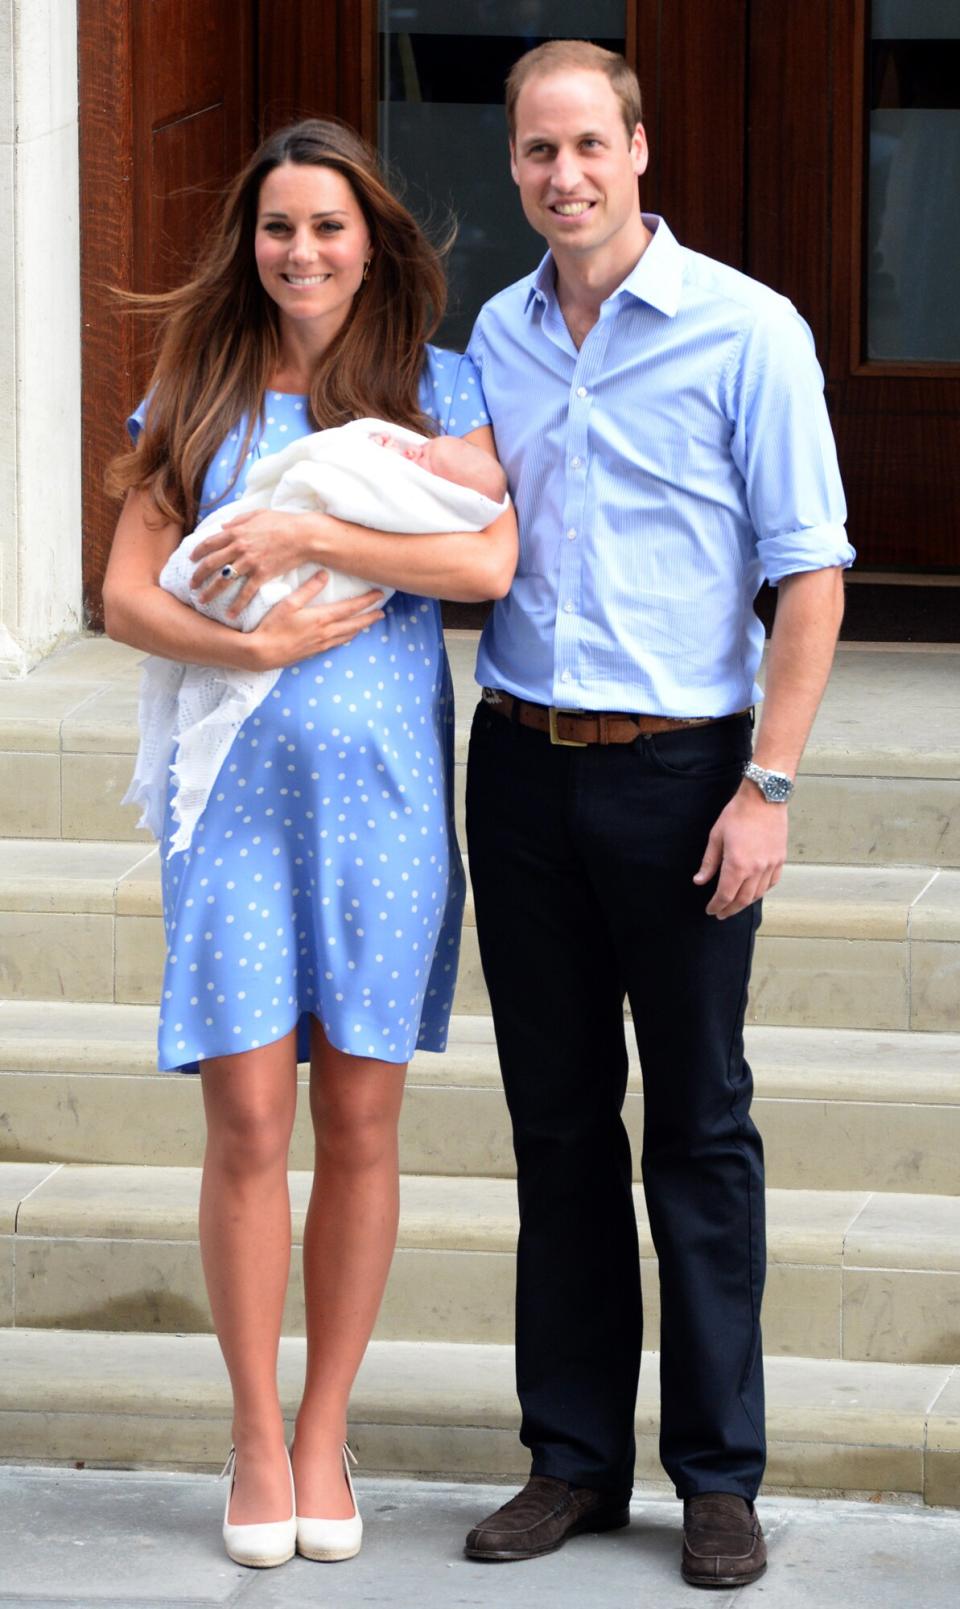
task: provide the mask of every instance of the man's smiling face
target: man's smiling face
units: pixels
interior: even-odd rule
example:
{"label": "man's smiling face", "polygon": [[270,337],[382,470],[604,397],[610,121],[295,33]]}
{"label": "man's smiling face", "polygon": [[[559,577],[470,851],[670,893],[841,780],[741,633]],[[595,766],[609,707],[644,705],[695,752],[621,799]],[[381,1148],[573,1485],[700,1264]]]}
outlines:
{"label": "man's smiling face", "polygon": [[521,89],[516,108],[516,134],[511,146],[511,172],[518,186],[525,215],[534,229],[546,238],[555,253],[603,253],[608,246],[618,256],[620,247],[629,254],[636,236],[637,256],[643,244],[637,178],[647,167],[648,153],[642,124],[628,137],[619,100],[603,72],[573,69],[533,76]]}

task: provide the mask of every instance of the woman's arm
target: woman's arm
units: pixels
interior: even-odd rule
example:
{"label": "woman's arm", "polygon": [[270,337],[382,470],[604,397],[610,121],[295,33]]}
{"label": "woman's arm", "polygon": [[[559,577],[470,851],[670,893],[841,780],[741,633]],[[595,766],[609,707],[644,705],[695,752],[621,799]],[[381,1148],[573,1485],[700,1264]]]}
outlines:
{"label": "woman's arm", "polygon": [[[512,505],[489,526],[477,533],[404,534],[398,543],[395,534],[382,532],[319,515],[314,560],[418,595],[438,597],[460,602],[481,602],[504,597],[510,589],[518,560],[518,538],[516,516]],[[462,439],[497,459],[493,430],[487,425],[465,435]]]}
{"label": "woman's arm", "polygon": [[375,590],[343,603],[306,608],[321,592],[327,578],[320,573],[271,610],[254,632],[242,633],[211,620],[178,601],[159,586],[159,572],[182,538],[182,527],[176,522],[160,523],[154,503],[146,492],[129,492],[115,534],[103,587],[105,625],[108,636],[134,647],[179,662],[247,670],[279,668],[350,640],[383,615],[373,611],[381,596]]}
{"label": "woman's arm", "polygon": [[516,517],[512,505],[483,531],[434,534],[403,534],[380,532],[326,516],[308,516],[313,524],[312,557],[315,562],[329,565],[366,579],[419,595],[465,602],[485,601],[506,596],[515,573],[518,551]]}
{"label": "woman's arm", "polygon": [[[194,586],[213,582],[204,597],[212,597],[218,589],[214,574],[227,559],[250,581],[238,596],[231,612],[239,613],[265,579],[276,573],[274,551],[296,545],[299,563],[313,562],[419,595],[471,602],[506,596],[516,568],[518,549],[516,519],[512,506],[482,531],[433,534],[382,532],[324,515],[303,513],[280,515],[268,511],[244,517],[202,546],[208,550],[194,572]],[[496,457],[492,431],[483,426],[462,438]]]}

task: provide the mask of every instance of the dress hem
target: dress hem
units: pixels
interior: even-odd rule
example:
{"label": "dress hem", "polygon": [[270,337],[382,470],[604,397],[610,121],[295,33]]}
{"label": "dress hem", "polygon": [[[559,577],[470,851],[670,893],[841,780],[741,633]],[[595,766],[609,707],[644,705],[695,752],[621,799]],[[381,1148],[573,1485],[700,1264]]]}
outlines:
{"label": "dress hem", "polygon": [[303,1008],[289,1025],[272,1037],[262,1040],[257,1045],[249,1044],[227,1051],[218,1051],[199,1059],[183,1062],[174,1062],[164,1065],[158,1056],[158,1073],[194,1076],[199,1074],[201,1062],[248,1053],[252,1050],[266,1048],[277,1043],[294,1030],[298,1035],[297,1066],[309,1063],[309,1040],[306,1041],[307,1055],[301,1055],[309,1029],[306,1019],[313,1018],[323,1030],[332,1047],[342,1053],[359,1059],[378,1060],[397,1066],[408,1066],[414,1055],[421,1051],[437,1054],[446,1053],[448,1034],[443,1034],[443,1043],[437,1047],[415,1044],[409,1056],[400,1059],[389,1055],[375,1057],[361,1054],[346,1044],[337,1044],[327,1031],[314,1008]]}

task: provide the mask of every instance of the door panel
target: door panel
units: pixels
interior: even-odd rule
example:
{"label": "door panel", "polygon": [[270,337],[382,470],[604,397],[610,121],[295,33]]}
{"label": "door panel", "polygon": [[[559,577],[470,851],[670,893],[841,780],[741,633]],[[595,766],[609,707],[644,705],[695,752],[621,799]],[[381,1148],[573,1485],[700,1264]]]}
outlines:
{"label": "door panel", "polygon": [[640,184],[644,208],[662,214],[683,244],[737,267],[744,265],[744,176],[745,142],[744,108],[747,65],[747,0],[672,0],[668,7],[659,0],[640,0],[636,8],[636,66],[643,96],[645,126],[651,150],[649,171]]}
{"label": "door panel", "polygon": [[745,228],[747,246],[743,266],[753,276],[791,298],[811,327],[823,365],[829,344],[831,308],[830,268],[832,85],[829,68],[831,39],[831,0],[811,0],[802,7],[783,6],[782,0],[751,0],[749,70],[745,111],[748,136],[748,181]]}
{"label": "door panel", "polygon": [[[960,364],[870,362],[866,359],[867,201],[864,184],[869,110],[868,60],[870,11],[864,0],[838,5],[829,0],[808,0],[802,8],[782,5],[778,0],[752,0],[748,128],[748,271],[791,297],[811,324],[826,374],[828,399],[849,506],[849,530],[862,567],[918,569],[960,569],[956,511],[960,505]],[[931,211],[951,205],[935,170],[924,175]]]}
{"label": "door panel", "polygon": [[222,187],[242,163],[254,143],[256,131],[252,76],[253,4],[237,5],[234,0],[144,0],[133,7],[132,55],[135,117],[134,136],[136,212],[134,222],[134,271],[137,290],[166,290],[187,276],[196,257],[204,222]]}
{"label": "door panel", "polygon": [[265,135],[287,123],[306,117],[338,114],[339,87],[344,77],[340,59],[344,49],[343,4],[335,0],[262,0],[257,8],[258,72],[257,96],[260,133]]}
{"label": "door panel", "polygon": [[138,67],[139,87],[154,123],[169,122],[189,114],[190,110],[220,102],[225,94],[225,58],[229,62],[242,26],[234,20],[235,8],[218,2],[197,5],[196,0],[141,0],[133,9],[135,59]]}
{"label": "door panel", "polygon": [[225,107],[220,103],[150,131],[149,185],[136,231],[135,284],[149,290],[165,290],[183,281],[188,275],[202,237],[205,221],[226,179],[238,165],[230,160],[230,131]]}
{"label": "door panel", "polygon": [[79,0],[83,342],[84,584],[90,623],[101,623],[100,588],[118,507],[103,493],[104,466],[122,445],[122,421],[146,384],[151,362],[149,333],[119,309],[111,287],[151,292],[173,286],[190,271],[210,206],[256,142],[253,88],[255,0]]}

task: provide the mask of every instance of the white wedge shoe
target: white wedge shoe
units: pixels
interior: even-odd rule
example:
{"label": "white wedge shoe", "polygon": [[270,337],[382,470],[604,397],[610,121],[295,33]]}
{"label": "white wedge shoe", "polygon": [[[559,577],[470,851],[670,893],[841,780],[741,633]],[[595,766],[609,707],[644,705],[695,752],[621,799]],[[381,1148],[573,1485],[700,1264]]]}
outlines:
{"label": "white wedge shoe", "polygon": [[296,1545],[298,1553],[311,1560],[326,1562],[347,1560],[360,1552],[363,1526],[350,1473],[350,1463],[357,1464],[357,1460],[345,1442],[343,1448],[343,1465],[346,1480],[354,1508],[353,1516],[346,1519],[326,1519],[296,1516]]}
{"label": "white wedge shoe", "polygon": [[231,1498],[233,1493],[236,1459],[236,1451],[232,1447],[221,1475],[229,1478],[222,1533],[226,1552],[233,1561],[249,1567],[268,1568],[283,1564],[293,1557],[296,1550],[297,1533],[296,1504],[292,1468],[287,1454],[291,1494],[291,1519],[273,1522],[238,1524],[230,1523],[228,1519]]}

